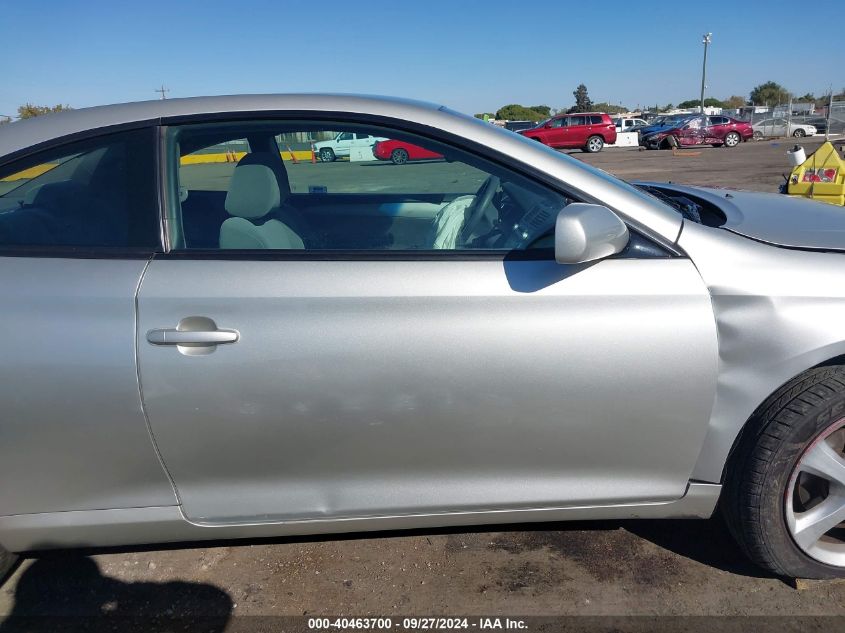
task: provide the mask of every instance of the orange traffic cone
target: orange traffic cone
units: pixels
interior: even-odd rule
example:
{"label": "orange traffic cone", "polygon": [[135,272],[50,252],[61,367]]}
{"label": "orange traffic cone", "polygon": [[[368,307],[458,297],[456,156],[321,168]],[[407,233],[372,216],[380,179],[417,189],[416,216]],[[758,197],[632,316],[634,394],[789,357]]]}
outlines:
{"label": "orange traffic cone", "polygon": [[295,164],[298,164],[298,160],[296,159],[295,155],[290,146],[287,146],[287,148],[290,154],[292,162]]}
{"label": "orange traffic cone", "polygon": [[312,141],[311,146],[311,162],[312,164],[316,164],[316,157],[314,144]]}

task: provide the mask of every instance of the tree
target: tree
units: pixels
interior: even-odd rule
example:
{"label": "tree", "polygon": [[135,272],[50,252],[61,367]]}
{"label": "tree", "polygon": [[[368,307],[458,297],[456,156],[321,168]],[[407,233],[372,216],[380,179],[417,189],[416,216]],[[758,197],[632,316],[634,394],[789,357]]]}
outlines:
{"label": "tree", "polygon": [[567,111],[570,113],[577,112],[587,112],[592,111],[593,105],[588,95],[587,87],[583,84],[579,84],[573,92],[575,99],[575,105]]}
{"label": "tree", "polygon": [[735,109],[741,108],[746,105],[746,100],[742,97],[737,95],[733,95],[724,101],[724,108]]}
{"label": "tree", "polygon": [[509,104],[499,109],[496,113],[495,118],[509,120],[527,120],[536,122],[548,117],[548,114],[517,104]]}
{"label": "tree", "polygon": [[[700,99],[693,99],[684,101],[678,104],[678,108],[683,109],[699,108],[701,103]],[[718,107],[722,108],[727,107],[723,101],[710,97],[712,98],[705,98],[704,103],[705,107]]]}
{"label": "tree", "polygon": [[816,99],[815,95],[812,93],[807,93],[804,95],[797,99],[800,102],[811,103],[815,103]]}
{"label": "tree", "polygon": [[486,115],[490,119],[496,118],[494,113],[487,112],[485,113],[478,113],[474,115],[474,117],[480,119],[484,119]]}
{"label": "tree", "polygon": [[539,105],[537,106],[531,106],[529,109],[533,110],[541,114],[546,117],[551,116],[551,107],[544,105]]}
{"label": "tree", "polygon": [[785,88],[773,81],[769,81],[755,87],[749,95],[751,103],[755,105],[775,105],[788,102],[788,92]]}
{"label": "tree", "polygon": [[59,104],[53,107],[47,106],[39,106],[28,103],[18,108],[18,115],[20,119],[26,119],[50,113],[63,111],[73,109],[68,105],[63,105]]}
{"label": "tree", "polygon": [[631,111],[627,107],[619,105],[610,104],[605,102],[592,104],[592,109],[597,112],[602,112],[610,114],[617,114]]}

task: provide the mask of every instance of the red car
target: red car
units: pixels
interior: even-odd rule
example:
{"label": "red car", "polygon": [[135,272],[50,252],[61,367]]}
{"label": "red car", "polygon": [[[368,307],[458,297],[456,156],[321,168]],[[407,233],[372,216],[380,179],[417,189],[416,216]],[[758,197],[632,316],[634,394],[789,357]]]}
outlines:
{"label": "red car", "polygon": [[443,159],[444,156],[413,144],[402,141],[394,140],[385,140],[376,142],[373,147],[373,153],[376,158],[380,160],[391,160],[394,164],[399,165],[405,164],[410,160]]}
{"label": "red car", "polygon": [[651,134],[643,135],[640,140],[640,144],[650,149],[670,148],[677,146],[711,145],[715,147],[722,146],[732,148],[752,138],[754,133],[750,123],[719,115],[717,116],[707,116],[705,122],[700,115],[684,120],[673,127],[664,128]]}
{"label": "red car", "polygon": [[557,115],[540,123],[535,127],[518,131],[518,133],[543,143],[554,148],[579,148],[586,152],[592,153],[601,151],[605,144],[612,144],[616,142],[617,134],[615,125],[607,113],[578,113],[574,114]]}

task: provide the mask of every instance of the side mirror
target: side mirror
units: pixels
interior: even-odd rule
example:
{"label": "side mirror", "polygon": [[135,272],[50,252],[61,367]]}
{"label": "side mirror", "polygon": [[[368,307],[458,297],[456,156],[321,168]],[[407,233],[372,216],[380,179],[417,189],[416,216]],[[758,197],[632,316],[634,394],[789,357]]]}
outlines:
{"label": "side mirror", "polygon": [[560,264],[578,264],[602,259],[622,251],[628,243],[629,237],[627,226],[616,214],[606,207],[594,204],[578,203],[571,203],[559,212],[556,220],[554,237],[555,259]]}

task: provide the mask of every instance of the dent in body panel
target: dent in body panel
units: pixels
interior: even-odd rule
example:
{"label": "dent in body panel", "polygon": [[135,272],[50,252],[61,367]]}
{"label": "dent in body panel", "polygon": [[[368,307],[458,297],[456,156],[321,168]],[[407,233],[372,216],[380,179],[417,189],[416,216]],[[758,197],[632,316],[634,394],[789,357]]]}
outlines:
{"label": "dent in body panel", "polygon": [[0,347],[4,351],[0,372],[3,414],[0,423],[0,515],[175,504],[172,490],[153,450],[141,410],[134,351],[134,294],[147,260],[30,258],[10,257],[1,260],[0,283],[4,301],[0,317]]}
{"label": "dent in body panel", "polygon": [[13,552],[72,547],[102,547],[190,541],[350,533],[378,530],[418,529],[481,525],[574,520],[613,520],[647,518],[707,518],[712,515],[719,497],[720,485],[690,483],[682,499],[659,503],[531,509],[489,512],[465,512],[360,518],[255,523],[234,525],[211,525],[194,523],[187,520],[178,506],[50,513],[0,517],[0,545]]}
{"label": "dent in body panel", "polygon": [[845,258],[842,254],[800,251],[765,245],[723,230],[686,223],[679,243],[692,257],[711,293],[719,343],[719,378],[709,430],[692,476],[701,481],[719,482],[730,450],[743,425],[762,402],[782,385],[804,371],[845,352]]}
{"label": "dent in body panel", "polygon": [[[676,499],[682,496],[706,427],[715,386],[716,342],[709,297],[691,262],[681,259],[604,261],[589,267],[566,267],[549,261],[285,262],[154,260],[139,295],[140,332],[174,324],[187,315],[203,315],[242,333],[239,342],[198,358],[141,342],[141,377],[152,430],[179,491],[185,512],[192,520],[214,523],[536,507]],[[545,280],[531,287],[529,279]]]}

